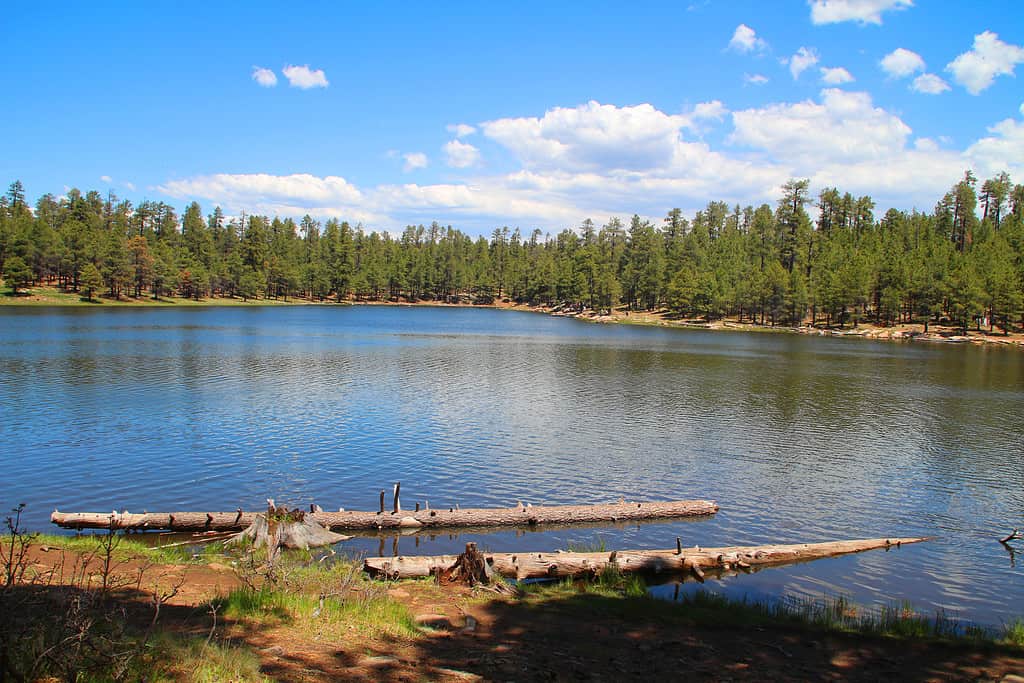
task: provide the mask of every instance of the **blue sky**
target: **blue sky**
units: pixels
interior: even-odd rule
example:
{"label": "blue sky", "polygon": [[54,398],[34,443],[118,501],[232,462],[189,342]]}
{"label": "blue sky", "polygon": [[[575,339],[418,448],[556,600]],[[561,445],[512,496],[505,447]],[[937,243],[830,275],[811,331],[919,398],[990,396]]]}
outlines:
{"label": "blue sky", "polygon": [[0,159],[0,181],[22,180],[30,197],[75,187],[183,205],[194,199],[208,212],[219,203],[226,211],[342,218],[387,231],[433,220],[485,235],[500,224],[548,231],[635,213],[658,219],[676,205],[691,214],[712,199],[744,204],[772,202],[788,177],[809,177],[815,191],[826,186],[875,197],[878,207],[929,209],[968,167],[984,178],[1004,170],[1024,180],[1024,12],[1018,0],[943,2],[935,0],[682,0],[672,3],[291,3],[21,3],[6,9],[0,60],[5,75],[0,120],[6,139]]}

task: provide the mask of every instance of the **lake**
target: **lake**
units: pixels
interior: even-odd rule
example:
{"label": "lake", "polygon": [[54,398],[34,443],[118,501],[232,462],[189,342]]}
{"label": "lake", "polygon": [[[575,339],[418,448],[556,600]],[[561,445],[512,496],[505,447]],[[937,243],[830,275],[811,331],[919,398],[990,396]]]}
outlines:
{"label": "lake", "polygon": [[0,506],[26,502],[29,528],[50,531],[49,511],[260,509],[268,496],[297,507],[315,501],[327,509],[376,509],[378,492],[401,480],[404,505],[428,499],[433,507],[584,503],[632,499],[712,498],[722,509],[709,519],[577,529],[355,539],[343,545],[358,553],[433,554],[460,550],[469,539],[490,550],[546,550],[602,543],[609,548],[673,548],[676,537],[701,546],[813,541],[880,536],[935,535],[935,542],[708,581],[705,587],[736,596],[783,598],[848,597],[866,606],[902,603],[991,626],[1024,615],[1024,551],[1017,559],[996,540],[1024,522],[1024,353],[1011,349],[593,324],[537,314],[482,309],[364,306],[163,309],[0,308]]}

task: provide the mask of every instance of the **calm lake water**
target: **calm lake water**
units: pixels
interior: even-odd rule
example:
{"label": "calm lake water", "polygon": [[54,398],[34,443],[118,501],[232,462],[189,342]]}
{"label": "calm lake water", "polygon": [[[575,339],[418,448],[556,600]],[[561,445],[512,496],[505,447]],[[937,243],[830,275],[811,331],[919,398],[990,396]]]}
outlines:
{"label": "calm lake water", "polygon": [[936,542],[709,581],[707,586],[734,596],[815,598],[843,595],[868,606],[909,601],[924,612],[940,608],[961,619],[995,625],[1024,614],[1024,543],[1017,561],[996,540],[1024,522],[1024,354],[1020,350],[599,325],[527,313],[464,309],[373,307],[257,307],[173,310],[0,309],[0,506],[26,502],[29,527],[47,531],[52,511],[259,509],[268,495],[292,505],[376,509],[378,491],[400,480],[405,507],[426,499],[433,507],[592,502],[632,499],[712,498],[722,506],[717,517],[695,521],[529,532],[356,539],[344,545],[356,552],[442,553],[460,550],[468,539],[492,550],[549,550],[603,542],[609,548],[673,547],[676,537],[701,546],[935,534]]}

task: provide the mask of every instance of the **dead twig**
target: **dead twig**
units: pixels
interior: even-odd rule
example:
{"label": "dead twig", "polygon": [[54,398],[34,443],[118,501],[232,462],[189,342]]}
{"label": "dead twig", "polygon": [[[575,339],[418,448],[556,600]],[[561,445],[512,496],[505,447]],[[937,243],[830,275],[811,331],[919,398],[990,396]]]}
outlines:
{"label": "dead twig", "polygon": [[999,539],[1000,543],[1007,544],[1012,540],[1024,538],[1024,537],[1017,528],[1014,528],[1012,532],[1007,536],[1001,539]]}

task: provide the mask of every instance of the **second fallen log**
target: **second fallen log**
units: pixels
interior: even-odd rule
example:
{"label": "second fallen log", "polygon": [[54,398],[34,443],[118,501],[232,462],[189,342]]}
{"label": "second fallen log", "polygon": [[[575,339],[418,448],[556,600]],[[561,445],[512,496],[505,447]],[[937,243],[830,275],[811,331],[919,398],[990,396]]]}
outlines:
{"label": "second fallen log", "polygon": [[[621,571],[653,574],[666,573],[689,574],[701,580],[705,571],[743,569],[813,560],[883,548],[888,549],[930,540],[926,537],[864,539],[798,544],[748,546],[660,550],[635,550],[589,553],[564,552],[548,553],[484,553],[484,558],[493,572],[509,578],[522,579],[594,576],[613,564]],[[455,564],[457,556],[377,557],[364,559],[364,570],[372,575],[392,579],[424,577],[443,572]]]}

